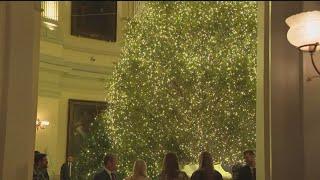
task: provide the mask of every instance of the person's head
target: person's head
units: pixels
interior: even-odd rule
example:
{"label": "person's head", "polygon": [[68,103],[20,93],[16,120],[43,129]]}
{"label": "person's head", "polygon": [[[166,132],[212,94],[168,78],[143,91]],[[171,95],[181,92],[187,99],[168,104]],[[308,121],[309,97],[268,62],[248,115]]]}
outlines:
{"label": "person's head", "polygon": [[39,168],[44,168],[45,170],[48,166],[48,164],[47,155],[42,153],[36,153],[35,156],[35,166]]}
{"label": "person's head", "polygon": [[243,153],[246,164],[249,165],[254,166],[255,164],[255,153],[251,150],[247,150]]}
{"label": "person's head", "polygon": [[142,176],[147,177],[147,166],[145,162],[145,161],[138,159],[140,160],[136,160],[134,164],[133,171],[133,175],[136,176]]}
{"label": "person's head", "polygon": [[211,154],[209,152],[203,151],[205,152],[200,153],[199,160],[199,169],[213,170],[213,160]]}
{"label": "person's head", "polygon": [[115,155],[113,154],[106,154],[104,158],[104,164],[105,168],[106,168],[111,171],[115,171],[117,168],[117,159]]}
{"label": "person's head", "polygon": [[40,152],[38,151],[34,151],[35,156],[36,154],[40,154]]}
{"label": "person's head", "polygon": [[170,153],[172,152],[168,153],[167,153],[164,158],[163,165],[163,172],[169,176],[167,177],[176,177],[178,175],[179,167],[178,163],[178,159],[175,153]]}
{"label": "person's head", "polygon": [[67,162],[73,162],[73,156],[69,155],[67,158]]}
{"label": "person's head", "polygon": [[37,166],[37,161],[38,161],[37,157],[40,152],[38,151],[34,151],[34,166]]}

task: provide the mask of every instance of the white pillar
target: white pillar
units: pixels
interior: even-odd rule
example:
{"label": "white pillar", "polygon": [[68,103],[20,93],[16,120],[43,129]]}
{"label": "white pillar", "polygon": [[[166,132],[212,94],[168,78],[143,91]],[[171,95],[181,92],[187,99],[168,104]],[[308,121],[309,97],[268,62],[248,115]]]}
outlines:
{"label": "white pillar", "polygon": [[258,4],[258,12],[257,16],[258,18],[258,26],[257,33],[258,31],[257,58],[257,80],[256,115],[256,139],[257,137],[256,146],[256,158],[257,180],[270,180],[270,148],[269,115],[268,110],[269,112],[269,77],[269,41],[269,2],[260,1]]}
{"label": "white pillar", "polygon": [[40,20],[40,2],[0,2],[0,118],[0,179],[5,180],[32,180],[34,146],[35,140],[35,128],[38,81],[39,48]]}

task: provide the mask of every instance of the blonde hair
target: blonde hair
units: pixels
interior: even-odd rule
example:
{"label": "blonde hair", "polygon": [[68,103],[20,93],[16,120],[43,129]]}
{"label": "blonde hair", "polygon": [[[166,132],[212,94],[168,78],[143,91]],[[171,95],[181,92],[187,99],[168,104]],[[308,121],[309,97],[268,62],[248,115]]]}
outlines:
{"label": "blonde hair", "polygon": [[145,161],[140,159],[139,159],[135,161],[133,169],[133,177],[134,177],[140,176],[147,177],[147,166]]}

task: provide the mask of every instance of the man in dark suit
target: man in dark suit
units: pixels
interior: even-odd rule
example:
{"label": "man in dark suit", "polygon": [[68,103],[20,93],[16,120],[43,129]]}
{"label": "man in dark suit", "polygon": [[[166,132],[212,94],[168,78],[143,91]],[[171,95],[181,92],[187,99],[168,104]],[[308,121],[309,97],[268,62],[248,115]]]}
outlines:
{"label": "man in dark suit", "polygon": [[106,156],[104,158],[104,165],[103,169],[95,174],[94,179],[95,180],[117,180],[117,178],[115,172],[117,169],[117,159],[115,155],[111,154],[106,154]]}
{"label": "man in dark suit", "polygon": [[68,155],[67,160],[62,166],[60,172],[60,180],[69,180],[74,179],[73,177],[75,176],[74,171],[73,157]]}
{"label": "man in dark suit", "polygon": [[248,150],[244,152],[244,157],[246,164],[246,165],[241,168],[240,167],[239,174],[239,179],[237,180],[256,180],[256,176],[255,159],[255,155],[253,151],[252,150]]}

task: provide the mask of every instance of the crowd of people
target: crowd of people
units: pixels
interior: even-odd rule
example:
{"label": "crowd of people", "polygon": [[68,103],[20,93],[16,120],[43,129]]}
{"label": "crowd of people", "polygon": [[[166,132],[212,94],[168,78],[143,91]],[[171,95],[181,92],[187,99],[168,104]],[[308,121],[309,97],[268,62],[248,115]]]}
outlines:
{"label": "crowd of people", "polygon": [[[175,153],[166,153],[163,163],[163,168],[158,177],[159,180],[215,180],[222,180],[222,176],[219,172],[214,169],[212,155],[208,152],[201,152],[199,159],[199,167],[189,178],[187,174],[179,169],[178,159]],[[239,170],[233,177],[234,180],[256,180],[255,161],[255,155],[252,150],[248,150],[244,152],[244,156],[246,164],[242,167]],[[103,169],[96,173],[93,180],[117,180],[116,172],[117,168],[117,160],[116,156],[111,154],[107,154],[104,159],[104,165]],[[139,159],[135,161],[132,175],[128,176],[125,180],[150,180],[147,174],[147,166],[145,161]]]}
{"label": "crowd of people", "polygon": [[[48,166],[48,164],[47,155],[38,151],[35,151],[34,154],[34,161],[33,176],[33,180],[49,180],[49,175],[47,170]],[[73,174],[75,170],[74,171],[73,161],[73,157],[68,155],[67,160],[61,167],[60,174],[60,180],[73,180],[74,175]]]}
{"label": "crowd of people", "polygon": [[[222,176],[219,172],[214,169],[213,162],[213,158],[209,152],[202,152],[199,157],[199,167],[190,177],[184,172],[180,170],[177,155],[174,153],[167,153],[164,158],[163,163],[162,169],[158,176],[158,180],[223,180]],[[233,177],[233,180],[256,180],[255,159],[255,155],[252,150],[248,150],[244,152],[244,159],[246,164],[242,166],[236,171],[232,173]],[[93,180],[119,180],[116,174],[117,168],[117,157],[113,154],[106,154],[103,160],[103,168],[95,173]],[[46,155],[35,150],[34,169],[33,176],[33,180],[49,180],[48,172],[47,171],[48,163]],[[134,162],[133,169],[133,173],[129,176],[124,179],[126,180],[150,180],[147,174],[147,163],[143,160],[139,159]],[[60,175],[60,180],[71,180],[73,176],[73,157],[68,155],[67,161],[61,166]]]}

